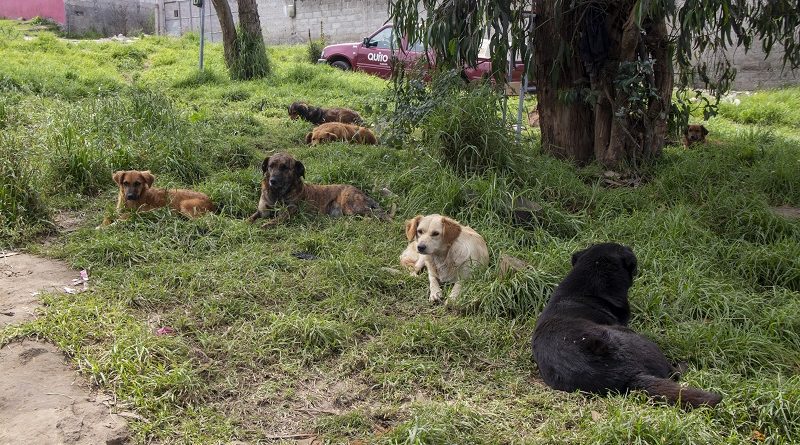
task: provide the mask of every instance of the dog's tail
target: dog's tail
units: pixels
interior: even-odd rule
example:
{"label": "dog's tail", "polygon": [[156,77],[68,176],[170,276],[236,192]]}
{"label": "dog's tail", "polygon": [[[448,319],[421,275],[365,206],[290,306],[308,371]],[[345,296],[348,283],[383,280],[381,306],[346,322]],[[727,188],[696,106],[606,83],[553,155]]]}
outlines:
{"label": "dog's tail", "polygon": [[661,378],[649,375],[640,374],[634,378],[630,384],[630,389],[636,389],[643,390],[652,397],[664,400],[671,404],[679,404],[686,408],[696,408],[702,406],[708,406],[712,407],[718,404],[722,400],[722,396],[718,394],[691,387],[682,386],[675,381],[667,378]]}

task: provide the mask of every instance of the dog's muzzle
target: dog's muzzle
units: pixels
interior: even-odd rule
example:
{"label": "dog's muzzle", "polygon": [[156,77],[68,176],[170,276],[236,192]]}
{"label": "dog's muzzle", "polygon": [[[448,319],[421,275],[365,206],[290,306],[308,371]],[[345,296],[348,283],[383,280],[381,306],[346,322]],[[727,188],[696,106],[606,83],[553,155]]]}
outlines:
{"label": "dog's muzzle", "polygon": [[427,246],[425,245],[419,245],[418,243],[417,250],[419,252],[424,254],[427,249]]}
{"label": "dog's muzzle", "polygon": [[127,194],[126,197],[127,200],[134,201],[138,200],[139,196],[135,194]]}

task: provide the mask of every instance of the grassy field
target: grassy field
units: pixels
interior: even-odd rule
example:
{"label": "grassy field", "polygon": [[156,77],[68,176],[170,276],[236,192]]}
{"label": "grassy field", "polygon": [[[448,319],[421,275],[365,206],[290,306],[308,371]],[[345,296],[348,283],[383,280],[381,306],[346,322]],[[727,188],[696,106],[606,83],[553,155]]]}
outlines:
{"label": "grassy field", "polygon": [[[710,123],[710,143],[692,150],[669,146],[661,160],[643,170],[639,187],[609,187],[599,167],[577,168],[540,154],[535,133],[514,149],[519,160],[508,172],[458,176],[424,142],[399,148],[332,145],[310,148],[301,142],[310,125],[288,119],[284,108],[294,100],[356,108],[374,122],[373,107],[388,87],[381,79],[308,64],[302,47],[270,47],[273,75],[250,83],[228,81],[219,45],[208,45],[206,73],[195,71],[197,39],[145,37],[129,44],[89,41],[68,42],[16,23],[0,21],[0,243],[63,259],[91,273],[91,290],[77,295],[45,295],[45,308],[37,321],[0,331],[0,345],[28,335],[48,339],[70,354],[78,370],[143,418],[132,423],[135,443],[223,443],[235,439],[261,443],[291,442],[289,435],[310,432],[328,443],[455,444],[676,444],[743,443],[788,444],[800,442],[800,222],[773,214],[770,206],[800,206],[800,88],[739,96],[740,104],[727,103]],[[725,395],[720,407],[689,412],[653,403],[641,394],[601,398],[553,391],[544,386],[531,359],[529,340],[537,315],[569,265],[570,254],[596,241],[625,242],[638,254],[640,272],[631,291],[632,327],[654,339],[669,357],[688,362],[687,383]],[[304,162],[309,183],[352,183],[398,213],[394,222],[304,215],[269,231],[243,223],[257,204],[260,160],[268,153],[286,149]],[[393,273],[404,245],[403,220],[417,213],[445,212],[481,232],[490,246],[493,263],[465,286],[462,296],[451,308],[428,304],[426,278]],[[192,221],[155,211],[99,231],[93,228],[114,209],[116,191],[110,173],[129,168],[153,170],[157,186],[188,186],[208,193],[220,207],[218,214]],[[514,227],[508,202],[520,195],[542,206],[530,228]],[[80,229],[42,244],[39,237],[65,215],[80,215]],[[531,267],[510,277],[498,278],[497,258],[504,253],[526,260]],[[176,335],[156,336],[156,328],[175,327]],[[313,261],[294,258],[296,251],[314,254]]]}

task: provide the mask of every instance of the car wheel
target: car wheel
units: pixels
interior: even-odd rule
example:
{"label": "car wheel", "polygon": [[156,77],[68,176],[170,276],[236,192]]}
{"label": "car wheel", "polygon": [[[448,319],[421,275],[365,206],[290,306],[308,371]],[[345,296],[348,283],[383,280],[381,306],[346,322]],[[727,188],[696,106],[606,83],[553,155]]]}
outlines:
{"label": "car wheel", "polygon": [[349,63],[345,61],[339,60],[338,60],[331,63],[331,66],[340,69],[344,71],[348,71],[352,69]]}

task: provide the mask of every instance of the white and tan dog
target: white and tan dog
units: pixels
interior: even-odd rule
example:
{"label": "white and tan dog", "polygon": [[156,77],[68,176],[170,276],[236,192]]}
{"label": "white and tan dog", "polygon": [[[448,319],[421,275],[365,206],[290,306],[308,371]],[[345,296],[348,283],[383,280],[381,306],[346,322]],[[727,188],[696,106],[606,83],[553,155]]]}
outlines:
{"label": "white and tan dog", "polygon": [[488,248],[483,238],[475,230],[452,219],[438,214],[424,216],[420,215],[405,222],[406,236],[410,243],[400,257],[401,264],[409,268],[414,276],[425,266],[428,271],[431,303],[442,299],[441,283],[454,283],[448,301],[455,299],[460,293],[463,279],[467,278],[475,267],[487,264],[489,257]]}

